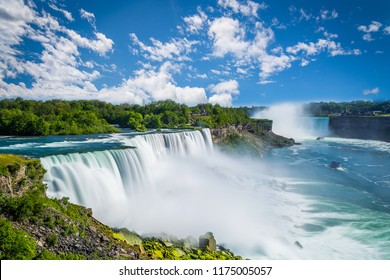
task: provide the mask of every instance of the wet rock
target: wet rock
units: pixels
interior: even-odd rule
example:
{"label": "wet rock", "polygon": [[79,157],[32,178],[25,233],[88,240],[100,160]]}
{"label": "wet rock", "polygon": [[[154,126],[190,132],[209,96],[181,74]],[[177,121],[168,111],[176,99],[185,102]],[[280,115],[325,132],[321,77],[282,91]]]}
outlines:
{"label": "wet rock", "polygon": [[330,167],[336,169],[341,167],[341,164],[340,163],[336,161],[332,161],[330,164]]}
{"label": "wet rock", "polygon": [[298,248],[303,249],[303,247],[299,241],[295,241],[294,243]]}

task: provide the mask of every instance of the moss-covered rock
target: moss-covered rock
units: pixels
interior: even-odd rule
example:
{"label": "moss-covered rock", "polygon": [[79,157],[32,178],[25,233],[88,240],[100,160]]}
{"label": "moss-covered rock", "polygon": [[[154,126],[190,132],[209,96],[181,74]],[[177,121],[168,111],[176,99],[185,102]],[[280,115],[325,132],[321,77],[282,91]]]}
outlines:
{"label": "moss-covered rock", "polygon": [[142,244],[142,240],[140,236],[136,233],[131,231],[126,228],[123,228],[119,229],[114,229],[114,237],[115,237],[120,240],[125,241],[131,245],[140,245]]}
{"label": "moss-covered rock", "polygon": [[[149,258],[156,259],[186,260],[236,260],[243,259],[239,256],[236,256],[230,251],[221,246],[210,246],[210,242],[206,245],[197,243],[189,246],[185,239],[177,239],[171,240],[167,247],[167,242],[156,237],[150,238],[144,238],[143,242],[145,249],[146,254]],[[207,240],[212,239],[212,243],[215,245],[216,242],[211,232],[205,235],[200,237],[200,242],[207,236]]]}

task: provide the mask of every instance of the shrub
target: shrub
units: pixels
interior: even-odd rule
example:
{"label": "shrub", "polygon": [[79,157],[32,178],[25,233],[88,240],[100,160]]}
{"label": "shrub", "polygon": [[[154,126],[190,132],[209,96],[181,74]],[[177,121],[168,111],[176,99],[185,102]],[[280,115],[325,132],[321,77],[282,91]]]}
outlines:
{"label": "shrub", "polygon": [[36,260],[84,260],[87,258],[83,255],[75,254],[71,253],[63,254],[55,254],[45,249],[35,257]]}
{"label": "shrub", "polygon": [[0,208],[3,213],[11,217],[16,220],[33,220],[39,217],[44,207],[44,199],[41,194],[41,191],[37,189],[33,190],[29,190],[20,197],[16,197],[2,196],[0,200]]}
{"label": "shrub", "polygon": [[51,234],[46,238],[46,242],[49,247],[53,247],[57,245],[58,243],[58,239],[57,235],[53,234]]}
{"label": "shrub", "polygon": [[32,259],[36,254],[36,244],[34,240],[25,232],[21,230],[15,229],[12,227],[12,223],[4,219],[0,218],[0,259],[19,260],[23,260]]}
{"label": "shrub", "polygon": [[16,199],[16,203],[15,203],[12,215],[17,220],[25,220],[32,217],[36,217],[40,215],[41,214],[44,207],[44,203],[43,202],[44,200],[41,194],[40,190],[31,190],[27,192],[24,195],[19,198]]}
{"label": "shrub", "polygon": [[45,217],[44,221],[44,225],[48,227],[49,228],[53,229],[55,225],[55,218],[51,216],[46,216],[48,217]]}
{"label": "shrub", "polygon": [[9,172],[8,168],[5,166],[0,166],[0,175],[7,175]]}
{"label": "shrub", "polygon": [[21,165],[19,163],[15,163],[13,164],[8,166],[8,169],[10,173],[14,173],[18,171],[19,169],[20,171]]}

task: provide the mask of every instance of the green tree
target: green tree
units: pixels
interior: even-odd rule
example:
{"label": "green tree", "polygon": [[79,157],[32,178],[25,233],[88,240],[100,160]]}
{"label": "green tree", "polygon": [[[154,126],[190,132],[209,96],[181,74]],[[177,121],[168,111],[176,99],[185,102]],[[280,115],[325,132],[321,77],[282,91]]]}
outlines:
{"label": "green tree", "polygon": [[179,123],[179,118],[177,114],[171,111],[166,111],[161,114],[161,121],[165,126],[170,127],[176,127]]}
{"label": "green tree", "polygon": [[155,115],[152,113],[145,115],[144,120],[144,124],[146,127],[147,128],[161,128],[162,124],[159,115]]}
{"label": "green tree", "polygon": [[129,117],[128,124],[129,128],[134,129],[138,131],[146,131],[146,128],[144,124],[143,123],[143,115],[137,112],[131,111],[129,112],[128,113]]}

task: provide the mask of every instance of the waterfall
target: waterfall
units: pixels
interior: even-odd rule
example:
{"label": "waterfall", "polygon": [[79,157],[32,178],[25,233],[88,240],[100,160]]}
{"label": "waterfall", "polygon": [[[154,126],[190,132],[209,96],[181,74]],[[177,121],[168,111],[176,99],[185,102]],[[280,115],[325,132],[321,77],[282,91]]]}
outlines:
{"label": "waterfall", "polygon": [[[112,227],[125,227],[140,233],[158,234],[163,232],[184,238],[190,235],[197,236],[211,230],[220,240],[228,243],[230,248],[244,251],[251,255],[272,255],[270,243],[286,247],[283,243],[286,228],[293,230],[294,223],[284,222],[281,230],[277,222],[279,212],[272,210],[274,205],[278,205],[285,200],[282,186],[273,179],[267,179],[258,171],[266,168],[249,159],[242,160],[225,155],[213,150],[210,130],[204,129],[200,131],[190,131],[174,133],[154,133],[130,138],[124,134],[115,135],[115,139],[121,142],[123,148],[43,157],[41,161],[47,172],[44,179],[48,186],[47,194],[51,197],[69,197],[71,202],[83,205],[92,209],[94,217]],[[292,259],[296,253],[287,248],[287,256]],[[287,208],[286,213],[293,213],[293,209]],[[293,244],[295,239],[293,236],[288,244]]]}
{"label": "waterfall", "polygon": [[[155,234],[164,233],[178,237],[198,236],[212,230],[217,240],[244,257],[272,259],[326,259],[339,258],[352,259],[378,256],[369,243],[361,243],[370,232],[361,231],[360,224],[351,228],[351,221],[358,221],[360,216],[355,214],[355,209],[344,214],[345,206],[338,196],[336,204],[327,206],[330,198],[326,195],[320,196],[330,188],[333,197],[333,191],[346,192],[338,184],[334,185],[320,178],[327,168],[321,164],[322,156],[314,158],[312,151],[322,152],[329,142],[311,142],[315,148],[296,151],[291,149],[276,150],[287,155],[286,159],[301,162],[292,169],[274,162],[231,156],[213,150],[210,131],[206,129],[201,131],[190,131],[174,133],[158,133],[138,136],[131,138],[125,134],[112,135],[115,140],[122,142],[122,148],[42,157],[41,161],[47,172],[44,179],[48,186],[48,195],[52,197],[69,197],[71,201],[92,208],[94,217],[112,227],[125,227],[140,234]],[[305,176],[312,171],[318,172],[319,182]],[[326,226],[327,221],[347,221],[341,224]],[[300,189],[310,189],[310,196],[300,195]],[[365,215],[375,215],[379,213],[361,208]],[[378,216],[377,221],[386,220],[387,216]],[[299,169],[302,165],[305,171],[301,177]],[[304,249],[296,247],[296,241],[303,245]],[[319,188],[319,199],[313,194]],[[367,216],[362,222],[373,220]],[[356,239],[350,236],[351,232],[357,235]],[[334,176],[333,170],[327,170]]]}
{"label": "waterfall", "polygon": [[174,133],[139,135],[133,138],[122,137],[121,142],[129,148],[121,149],[89,152],[85,153],[75,153],[64,155],[55,155],[41,158],[42,164],[47,171],[44,180],[48,186],[47,194],[52,197],[69,197],[72,202],[92,208],[98,216],[103,214],[106,208],[128,202],[129,197],[135,196],[139,193],[155,188],[155,183],[153,179],[153,170],[160,160],[169,157],[203,156],[213,150],[210,131],[206,128],[201,131],[191,131]]}
{"label": "waterfall", "polygon": [[303,105],[297,104],[281,104],[277,105],[273,105],[266,109],[255,113],[253,117],[256,118],[264,118],[273,120],[273,126],[272,130],[276,133],[283,136],[300,139],[315,138],[319,136],[328,136],[329,134],[328,128],[329,118],[325,117],[320,118],[316,117],[309,117],[305,115]]}

